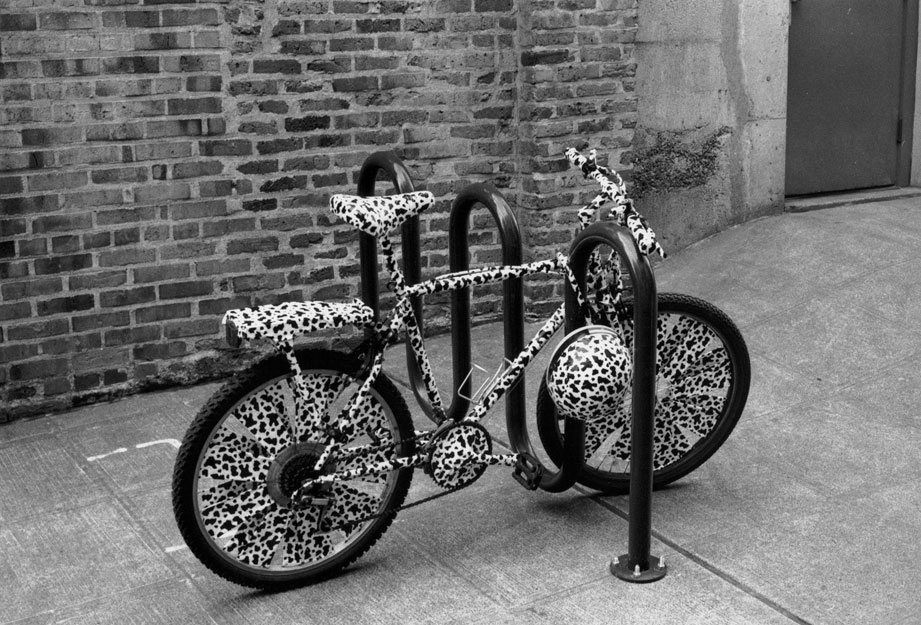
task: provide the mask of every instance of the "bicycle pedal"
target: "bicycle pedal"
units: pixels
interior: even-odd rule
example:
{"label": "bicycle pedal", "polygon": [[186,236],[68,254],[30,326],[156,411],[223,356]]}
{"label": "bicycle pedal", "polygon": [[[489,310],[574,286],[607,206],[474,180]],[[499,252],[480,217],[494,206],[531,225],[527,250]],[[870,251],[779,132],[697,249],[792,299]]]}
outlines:
{"label": "bicycle pedal", "polygon": [[540,482],[543,470],[542,466],[534,457],[527,453],[520,453],[516,462],[513,472],[513,478],[524,487],[529,490],[536,490]]}

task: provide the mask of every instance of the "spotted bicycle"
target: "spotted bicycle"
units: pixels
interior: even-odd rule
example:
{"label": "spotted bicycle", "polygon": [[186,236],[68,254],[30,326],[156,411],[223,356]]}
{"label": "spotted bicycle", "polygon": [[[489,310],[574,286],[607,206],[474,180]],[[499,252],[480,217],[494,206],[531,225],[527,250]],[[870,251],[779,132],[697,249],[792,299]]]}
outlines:
{"label": "spotted bicycle", "polygon": [[[179,529],[194,555],[214,573],[244,586],[279,589],[325,580],[359,558],[383,535],[399,510],[420,502],[405,502],[414,471],[418,468],[446,494],[471,485],[492,465],[511,467],[514,478],[528,489],[563,490],[577,483],[606,492],[624,492],[629,482],[631,450],[630,412],[633,374],[634,308],[617,249],[597,248],[590,253],[585,280],[574,274],[571,257],[560,253],[551,259],[451,272],[410,285],[405,278],[389,235],[406,220],[433,205],[432,193],[420,191],[380,197],[332,196],[329,206],[335,215],[359,231],[377,238],[395,298],[390,314],[382,320],[363,302],[294,302],[227,311],[224,323],[231,346],[259,339],[271,342],[277,353],[236,376],[212,396],[192,421],[178,452],[173,477],[173,507]],[[494,453],[492,437],[480,421],[515,383],[567,320],[566,304],[557,308],[520,352],[478,390],[468,412],[448,417],[433,371],[411,302],[427,295],[533,275],[553,273],[566,281],[584,323],[556,344],[539,388],[536,418],[539,438],[554,467],[544,467],[528,443],[518,443],[510,453]],[[659,294],[657,301],[655,379],[654,482],[657,487],[681,478],[707,460],[728,437],[745,407],[751,368],[744,340],[730,318],[709,303],[685,295]],[[595,159],[570,148],[566,154],[571,164],[600,185],[602,191],[579,212],[579,231],[590,234],[605,203],[611,205],[609,217],[631,236],[640,254],[664,253],[653,232],[627,196],[623,179]],[[433,422],[424,427],[414,424],[403,396],[382,370],[386,348],[406,337],[422,379]],[[365,331],[358,348],[330,350],[295,346],[296,340],[320,331],[348,326]]]}

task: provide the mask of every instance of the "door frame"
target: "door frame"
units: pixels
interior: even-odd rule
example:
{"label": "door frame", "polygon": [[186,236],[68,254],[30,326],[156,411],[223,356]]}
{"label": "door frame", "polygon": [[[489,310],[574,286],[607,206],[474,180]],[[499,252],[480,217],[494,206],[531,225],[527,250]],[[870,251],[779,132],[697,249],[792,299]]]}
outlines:
{"label": "door frame", "polygon": [[901,128],[900,141],[897,153],[896,185],[903,187],[908,186],[912,183],[921,184],[921,180],[912,180],[912,157],[921,162],[921,145],[913,141],[915,121],[920,105],[916,100],[920,93],[917,83],[917,74],[919,50],[918,45],[921,28],[919,21],[919,0],[905,0],[905,14],[903,40],[900,110]]}
{"label": "door frame", "polygon": [[[921,0],[904,0],[905,7],[899,104],[899,114],[902,121],[901,133],[896,155],[896,186],[902,187],[913,186],[921,187],[921,45],[921,16],[918,11]],[[788,27],[792,18],[789,3],[786,15]],[[790,60],[788,55],[786,60],[789,65]],[[799,0],[790,0],[791,4]],[[789,41],[789,31],[787,35]]]}

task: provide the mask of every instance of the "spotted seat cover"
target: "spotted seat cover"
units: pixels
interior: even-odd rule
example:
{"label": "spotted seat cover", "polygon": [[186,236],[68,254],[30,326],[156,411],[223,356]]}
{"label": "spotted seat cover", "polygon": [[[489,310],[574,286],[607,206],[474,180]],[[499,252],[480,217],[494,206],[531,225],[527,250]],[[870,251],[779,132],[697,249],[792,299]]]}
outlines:
{"label": "spotted seat cover", "polygon": [[269,339],[278,343],[288,343],[298,336],[329,328],[335,328],[350,324],[360,326],[373,323],[374,311],[357,299],[350,303],[316,302],[289,302],[276,305],[265,305],[253,308],[235,309],[229,311],[224,315],[223,324],[232,323],[239,338],[247,340],[260,339]]}
{"label": "spotted seat cover", "polygon": [[330,197],[330,208],[333,213],[361,231],[373,236],[384,235],[402,224],[405,220],[422,212],[434,202],[434,197],[428,190],[399,195],[363,198],[357,196],[338,194]]}

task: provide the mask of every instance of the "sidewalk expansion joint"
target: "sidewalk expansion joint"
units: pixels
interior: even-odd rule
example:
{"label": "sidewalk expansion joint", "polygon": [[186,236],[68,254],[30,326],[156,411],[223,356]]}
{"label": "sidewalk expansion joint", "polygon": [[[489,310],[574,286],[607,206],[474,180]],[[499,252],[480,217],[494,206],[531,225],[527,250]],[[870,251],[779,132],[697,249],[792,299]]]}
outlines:
{"label": "sidewalk expansion joint", "polygon": [[[651,532],[652,537],[709,572],[786,618],[797,625],[815,625],[810,621],[804,619],[752,587],[694,553],[686,549],[654,529]],[[577,486],[576,489],[587,495],[598,504],[625,520],[629,521],[629,514],[619,509],[611,503],[604,501],[593,495],[593,491]]]}

